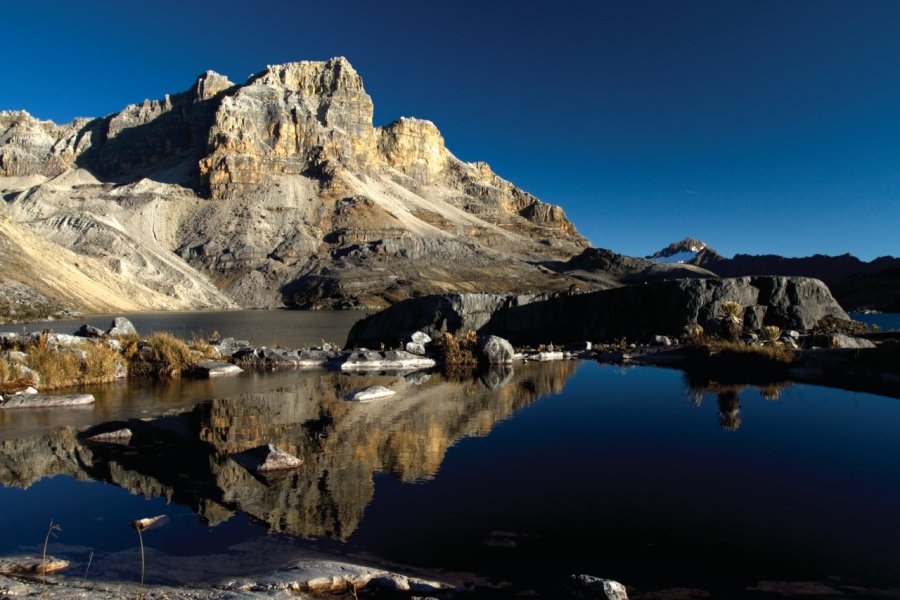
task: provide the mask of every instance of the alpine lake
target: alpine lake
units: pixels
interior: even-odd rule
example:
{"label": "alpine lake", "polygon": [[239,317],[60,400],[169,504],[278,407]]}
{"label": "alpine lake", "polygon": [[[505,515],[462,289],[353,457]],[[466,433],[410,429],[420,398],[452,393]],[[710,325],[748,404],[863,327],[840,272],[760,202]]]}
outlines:
{"label": "alpine lake", "polygon": [[[47,550],[83,570],[91,559],[90,578],[137,578],[135,519],[165,513],[170,522],[143,535],[148,583],[197,583],[279,566],[314,549],[428,569],[471,574],[499,597],[552,596],[569,574],[584,573],[621,580],[635,597],[776,597],[820,584],[842,589],[900,590],[900,400],[812,385],[697,386],[676,369],[619,366],[572,360],[523,364],[459,379],[428,372],[349,374],[318,369],[260,372],[213,380],[142,381],[86,387],[97,399],[90,407],[0,411],[0,555],[40,554],[49,522],[60,525]],[[185,338],[215,331],[256,344],[278,343],[290,347],[342,341],[360,313],[244,312],[127,314],[141,333],[166,330]],[[270,443],[304,460],[301,468],[270,479],[253,474],[229,458],[233,453]],[[134,432],[128,444],[86,442],[84,432],[126,426]],[[344,394],[375,383],[392,388],[396,396],[364,403],[345,401]],[[82,322],[107,327],[110,316],[28,326],[70,333]]]}

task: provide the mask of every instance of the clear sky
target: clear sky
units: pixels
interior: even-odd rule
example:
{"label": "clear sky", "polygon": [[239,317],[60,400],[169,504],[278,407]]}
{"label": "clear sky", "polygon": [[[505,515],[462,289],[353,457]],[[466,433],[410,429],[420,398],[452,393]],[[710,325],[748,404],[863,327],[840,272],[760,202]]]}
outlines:
{"label": "clear sky", "polygon": [[66,122],[76,116],[103,116],[132,103],[187,89],[199,73],[212,68],[239,83],[268,64],[345,55],[361,75],[375,105],[376,126],[405,115],[431,119],[441,129],[450,150],[463,160],[487,160],[496,172],[544,200],[562,205],[579,230],[597,246],[643,256],[687,235],[704,240],[722,253],[776,253],[791,256],[851,253],[866,259],[885,254],[900,255],[900,0],[517,1],[419,0],[170,1],[47,0],[39,2],[6,2],[2,7],[0,109],[26,109],[37,117]]}

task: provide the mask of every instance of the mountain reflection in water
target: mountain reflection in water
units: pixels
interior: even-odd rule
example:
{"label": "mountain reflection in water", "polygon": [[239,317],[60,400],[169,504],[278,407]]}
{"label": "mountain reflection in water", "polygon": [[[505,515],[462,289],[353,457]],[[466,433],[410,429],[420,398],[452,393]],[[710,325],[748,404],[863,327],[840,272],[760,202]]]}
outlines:
{"label": "mountain reflection in water", "polygon": [[[324,373],[272,390],[217,399],[150,419],[105,422],[82,431],[62,426],[41,437],[7,441],[0,443],[0,482],[7,486],[26,487],[42,478],[55,475],[106,482],[147,497],[159,497],[191,507],[208,525],[217,525],[241,511],[267,524],[269,530],[305,537],[326,537],[345,541],[357,527],[374,493],[373,473],[390,472],[403,481],[425,480],[435,476],[448,449],[462,437],[487,435],[494,425],[547,393],[560,392],[578,365],[573,361],[493,370],[476,379],[451,381],[438,374],[374,375]],[[241,467],[230,455],[269,443],[304,460],[301,468],[265,479]],[[398,393],[391,398],[365,403],[344,401],[343,394],[370,385],[385,385]],[[90,442],[91,434],[128,427],[134,434],[127,444]]]}
{"label": "mountain reflection in water", "polygon": [[[243,375],[228,382],[182,382],[156,386],[97,388],[98,404],[86,410],[7,411],[0,423],[0,554],[39,552],[49,517],[64,527],[59,542],[81,547],[62,556],[86,562],[93,550],[92,579],[121,577],[122,558],[134,545],[133,518],[168,513],[172,522],[144,540],[157,555],[148,563],[155,581],[209,581],[288,566],[311,547],[420,567],[471,573],[553,597],[559,583],[573,572],[614,577],[643,592],[690,586],[723,598],[753,597],[747,590],[767,581],[821,582],[835,575],[851,585],[900,587],[900,561],[895,550],[900,528],[896,507],[900,504],[900,403],[891,398],[802,384],[743,385],[690,378],[675,370],[568,361],[526,364],[456,382],[434,373],[355,375],[315,370]],[[302,467],[272,478],[249,472],[230,456],[269,443],[303,459]],[[364,404],[344,400],[345,393],[377,383],[398,391],[394,396]],[[128,444],[87,442],[87,436],[128,426],[134,433]],[[209,558],[210,568],[179,571],[159,556]]]}

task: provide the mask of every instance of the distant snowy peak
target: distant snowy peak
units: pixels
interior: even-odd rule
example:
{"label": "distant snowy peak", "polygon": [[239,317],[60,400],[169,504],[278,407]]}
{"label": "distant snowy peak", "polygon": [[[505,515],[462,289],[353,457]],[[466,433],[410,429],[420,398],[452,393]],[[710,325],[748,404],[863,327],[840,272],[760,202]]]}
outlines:
{"label": "distant snowy peak", "polygon": [[716,251],[708,247],[704,242],[691,238],[686,238],[682,240],[674,243],[646,258],[663,263],[701,264],[722,258]]}

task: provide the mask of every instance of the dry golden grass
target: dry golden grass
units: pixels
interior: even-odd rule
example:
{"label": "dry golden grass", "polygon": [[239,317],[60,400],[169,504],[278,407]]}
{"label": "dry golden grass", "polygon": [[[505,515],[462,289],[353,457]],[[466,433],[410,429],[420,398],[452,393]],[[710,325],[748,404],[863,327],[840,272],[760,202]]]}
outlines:
{"label": "dry golden grass", "polygon": [[25,365],[40,375],[40,388],[47,389],[78,385],[82,379],[82,360],[76,353],[68,351],[61,351],[49,348],[45,336],[40,336],[36,344],[26,348],[27,357]]}
{"label": "dry golden grass", "polygon": [[139,349],[139,336],[136,334],[130,334],[117,337],[121,347],[121,353],[127,360],[131,360],[137,353]]}
{"label": "dry golden grass", "polygon": [[136,360],[148,362],[149,372],[164,377],[177,377],[196,366],[196,361],[192,355],[189,347],[185,342],[167,333],[154,333],[147,339],[150,349],[146,357],[140,354]]}
{"label": "dry golden grass", "polygon": [[83,348],[86,354],[82,365],[83,383],[102,383],[114,381],[121,361],[119,352],[111,348],[105,343],[98,343],[86,344]]}
{"label": "dry golden grass", "polygon": [[13,368],[4,358],[0,357],[0,384],[4,384],[12,380],[16,374]]}
{"label": "dry golden grass", "polygon": [[761,357],[778,363],[789,364],[793,362],[797,356],[797,352],[781,344],[765,345],[750,345],[745,343],[719,339],[708,339],[705,345],[709,352],[710,356],[721,355],[737,355]]}
{"label": "dry golden grass", "polygon": [[189,345],[190,350],[197,352],[205,359],[214,359],[219,358],[219,353],[216,348],[205,339],[198,337],[194,337],[194,338]]}

